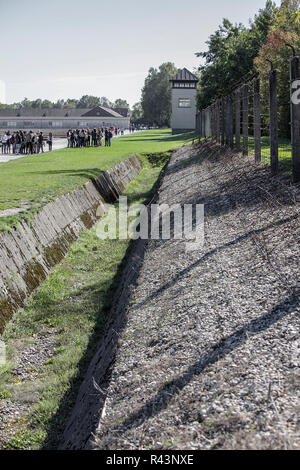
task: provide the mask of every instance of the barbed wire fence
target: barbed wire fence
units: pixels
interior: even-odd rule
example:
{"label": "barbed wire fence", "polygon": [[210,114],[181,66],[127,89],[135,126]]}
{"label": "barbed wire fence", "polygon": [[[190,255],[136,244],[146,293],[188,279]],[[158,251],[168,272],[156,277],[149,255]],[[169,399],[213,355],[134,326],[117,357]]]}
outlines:
{"label": "barbed wire fence", "polygon": [[290,121],[287,128],[278,110],[278,73],[270,62],[271,69],[268,74],[267,94],[261,92],[261,78],[256,74],[236,85],[227,96],[218,97],[208,108],[202,110],[197,114],[196,125],[197,131],[201,137],[213,140],[221,145],[229,147],[245,156],[253,155],[256,162],[263,162],[270,165],[272,175],[276,175],[280,169],[292,168],[292,179],[294,183],[300,182],[300,72],[299,59],[293,47],[287,44],[293,51],[293,56],[290,60],[290,82],[285,85],[289,87],[290,103]]}

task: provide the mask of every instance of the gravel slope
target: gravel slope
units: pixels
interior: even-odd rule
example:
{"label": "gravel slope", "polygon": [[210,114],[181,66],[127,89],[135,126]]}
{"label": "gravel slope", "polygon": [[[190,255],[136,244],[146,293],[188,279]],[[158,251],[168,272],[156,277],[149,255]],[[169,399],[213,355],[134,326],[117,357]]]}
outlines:
{"label": "gravel slope", "polygon": [[208,142],[192,148],[183,148],[174,153],[160,188],[159,203],[205,203],[205,245],[201,250],[186,253],[184,241],[150,241],[127,314],[127,323],[120,335],[118,349],[111,373],[105,405],[96,435],[88,446],[100,449],[300,449],[299,410],[300,379],[299,370],[300,343],[299,328],[299,238],[300,186],[289,184],[289,177],[283,176],[272,178],[267,167],[253,164],[252,158],[226,153]]}

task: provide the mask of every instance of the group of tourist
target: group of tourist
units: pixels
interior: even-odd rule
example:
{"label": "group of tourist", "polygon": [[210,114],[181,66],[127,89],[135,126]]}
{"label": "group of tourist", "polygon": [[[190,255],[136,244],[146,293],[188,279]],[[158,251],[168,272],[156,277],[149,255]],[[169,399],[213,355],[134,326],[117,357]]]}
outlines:
{"label": "group of tourist", "polygon": [[117,128],[110,127],[112,128],[97,128],[99,129],[94,128],[93,130],[87,129],[75,130],[69,129],[67,133],[68,148],[76,148],[89,147],[94,146],[92,147],[102,146],[103,138],[105,142],[105,146],[111,146],[111,140],[113,136],[123,135],[124,131]]}
{"label": "group of tourist", "polygon": [[[29,155],[34,154],[44,153],[44,148],[46,142],[50,151],[52,150],[53,136],[51,131],[46,138],[41,130],[36,132],[30,131],[19,130],[12,132],[8,131],[0,133],[1,154]],[[75,130],[69,129],[67,133],[67,147],[72,148],[93,147],[102,146],[104,141],[105,146],[111,146],[111,141],[114,136],[124,135],[124,131],[116,127],[111,127],[109,128],[79,129]],[[134,132],[135,128],[131,126],[128,132]]]}
{"label": "group of tourist", "polygon": [[[43,153],[44,151],[45,140],[43,132],[39,131],[35,133],[32,131],[24,131],[20,130],[12,133],[7,131],[0,135],[1,149],[2,154],[11,154],[21,155],[19,154],[27,155]],[[47,138],[47,143],[50,151],[52,150],[52,146],[53,138],[51,131]]]}

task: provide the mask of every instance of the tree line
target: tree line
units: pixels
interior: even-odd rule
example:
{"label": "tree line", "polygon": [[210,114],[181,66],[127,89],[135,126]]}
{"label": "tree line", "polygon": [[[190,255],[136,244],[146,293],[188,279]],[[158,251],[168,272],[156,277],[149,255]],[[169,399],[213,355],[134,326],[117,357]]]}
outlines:
{"label": "tree line", "polygon": [[38,99],[34,100],[29,100],[26,98],[20,102],[15,103],[8,105],[0,104],[0,109],[12,108],[16,109],[23,108],[33,108],[37,109],[46,108],[67,109],[82,108],[93,108],[97,106],[101,106],[113,109],[114,108],[125,108],[129,109],[130,107],[126,100],[118,98],[115,102],[111,102],[108,98],[104,97],[98,97],[89,95],[85,95],[78,99],[66,99],[68,100],[61,99],[54,102],[47,100]]}

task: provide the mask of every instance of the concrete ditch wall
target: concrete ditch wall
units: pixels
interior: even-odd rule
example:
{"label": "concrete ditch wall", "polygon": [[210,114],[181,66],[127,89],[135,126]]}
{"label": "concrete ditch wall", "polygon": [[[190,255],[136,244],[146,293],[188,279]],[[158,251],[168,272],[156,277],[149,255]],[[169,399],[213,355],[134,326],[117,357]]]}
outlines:
{"label": "concrete ditch wall", "polygon": [[0,235],[0,333],[2,332],[6,321],[10,319],[17,309],[23,306],[25,301],[35,288],[46,278],[52,267],[62,260],[68,251],[69,245],[77,239],[82,229],[91,228],[102,215],[107,211],[106,204],[116,202],[129,182],[138,175],[142,165],[137,157],[134,156],[125,161],[121,162],[111,169],[101,174],[92,181],[85,184],[82,188],[61,197],[45,206],[35,217],[31,223],[21,222],[17,229]]}

